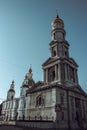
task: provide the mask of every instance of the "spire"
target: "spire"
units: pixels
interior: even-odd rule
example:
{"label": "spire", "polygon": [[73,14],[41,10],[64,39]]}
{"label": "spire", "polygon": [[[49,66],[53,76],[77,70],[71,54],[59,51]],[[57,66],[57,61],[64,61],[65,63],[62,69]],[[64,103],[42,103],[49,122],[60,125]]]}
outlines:
{"label": "spire", "polygon": [[11,84],[10,89],[14,89],[14,79]]}
{"label": "spire", "polygon": [[56,8],[56,18],[59,18],[58,12]]}
{"label": "spire", "polygon": [[31,75],[32,71],[32,69],[31,65],[32,67],[31,63],[30,66],[29,72]]}

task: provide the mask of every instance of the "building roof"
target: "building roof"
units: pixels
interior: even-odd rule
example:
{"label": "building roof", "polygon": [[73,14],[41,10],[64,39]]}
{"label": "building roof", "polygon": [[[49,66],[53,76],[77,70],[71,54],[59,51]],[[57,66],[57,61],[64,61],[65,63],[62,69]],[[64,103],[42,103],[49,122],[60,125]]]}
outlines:
{"label": "building roof", "polygon": [[70,57],[71,58],[65,58],[67,57],[62,58],[58,57],[54,56],[56,57],[49,57],[42,65],[43,67],[50,64],[50,63],[54,62],[58,60],[62,60],[60,61],[66,60],[71,63],[77,67],[78,67],[78,65],[74,59]]}
{"label": "building roof", "polygon": [[32,86],[32,88],[35,84],[35,81],[32,79],[28,79],[28,86]]}
{"label": "building roof", "polygon": [[[78,84],[77,86],[71,86],[71,87],[68,87],[64,85],[61,85],[57,83],[51,84],[51,83],[44,83],[44,84],[43,83],[41,85],[38,86],[34,86],[34,87],[27,91],[27,94],[31,94],[37,92],[43,91],[48,89],[59,88],[67,91],[71,91],[80,94],[80,95],[83,95],[87,97],[87,93],[85,93],[85,91]],[[43,85],[42,85],[43,84]]]}
{"label": "building roof", "polygon": [[43,66],[47,65],[53,62],[58,60],[58,57],[50,57],[41,65]]}

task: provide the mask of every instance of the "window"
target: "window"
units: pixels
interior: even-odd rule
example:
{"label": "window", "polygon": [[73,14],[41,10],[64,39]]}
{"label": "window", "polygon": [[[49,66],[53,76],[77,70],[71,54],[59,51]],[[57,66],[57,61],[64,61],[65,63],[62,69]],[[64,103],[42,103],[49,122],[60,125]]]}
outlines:
{"label": "window", "polygon": [[52,47],[52,56],[56,56],[57,50],[56,46]]}
{"label": "window", "polygon": [[54,34],[54,41],[55,39],[55,32]]}
{"label": "window", "polygon": [[75,82],[74,69],[75,68],[70,67],[70,80],[74,82]]}
{"label": "window", "polygon": [[80,99],[76,98],[75,99],[75,104],[76,108],[79,108],[81,106],[80,101]]}
{"label": "window", "polygon": [[51,71],[53,72],[50,72],[50,76],[48,77],[50,77],[49,81],[54,81],[55,79],[55,71]]}
{"label": "window", "polygon": [[61,96],[61,104],[65,103],[64,102],[64,98],[62,94]]}
{"label": "window", "polygon": [[24,100],[24,108],[26,108],[26,100]]}
{"label": "window", "polygon": [[39,106],[44,105],[44,100],[42,96],[40,94],[36,99],[36,106]]}
{"label": "window", "polygon": [[50,82],[55,80],[55,66],[54,66],[48,69],[48,81]]}
{"label": "window", "polygon": [[56,56],[56,51],[54,49],[53,54],[53,56]]}
{"label": "window", "polygon": [[69,52],[65,51],[65,56],[68,57],[68,53]]}
{"label": "window", "polygon": [[12,101],[13,99],[13,94],[11,97]]}
{"label": "window", "polygon": [[52,81],[56,80],[55,79],[55,71],[53,71],[52,74]]}

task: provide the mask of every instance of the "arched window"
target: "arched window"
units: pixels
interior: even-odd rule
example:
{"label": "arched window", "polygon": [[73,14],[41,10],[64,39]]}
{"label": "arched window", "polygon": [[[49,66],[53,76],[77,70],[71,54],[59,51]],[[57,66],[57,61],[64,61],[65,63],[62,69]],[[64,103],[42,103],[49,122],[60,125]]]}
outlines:
{"label": "arched window", "polygon": [[41,99],[42,101],[41,95],[38,99],[38,104],[41,105]]}
{"label": "arched window", "polygon": [[53,47],[52,48],[52,55],[53,57],[57,55],[57,47],[55,46]]}
{"label": "arched window", "polygon": [[42,96],[40,94],[38,97],[37,95],[36,102],[36,106],[39,106],[44,105],[44,100]]}
{"label": "arched window", "polygon": [[55,39],[55,32],[54,34],[54,41]]}
{"label": "arched window", "polygon": [[53,56],[56,56],[56,51],[54,49],[53,54]]}
{"label": "arched window", "polygon": [[13,99],[13,94],[11,97],[12,101]]}

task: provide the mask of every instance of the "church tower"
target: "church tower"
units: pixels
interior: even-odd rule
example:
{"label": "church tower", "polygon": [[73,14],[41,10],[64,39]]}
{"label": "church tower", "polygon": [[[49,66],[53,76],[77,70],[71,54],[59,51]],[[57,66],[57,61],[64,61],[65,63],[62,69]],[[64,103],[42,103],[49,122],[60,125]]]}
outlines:
{"label": "church tower", "polygon": [[50,45],[50,49],[51,57],[50,57],[43,63],[42,68],[43,66],[44,78],[44,82],[56,83],[65,85],[69,86],[78,85],[78,79],[77,70],[78,66],[74,59],[69,56],[69,44],[66,40],[65,38],[66,32],[64,28],[64,23],[62,19],[57,15],[55,19],[53,21],[51,25],[52,25],[52,33],[51,31],[52,40],[50,44],[48,45]]}
{"label": "church tower", "polygon": [[20,96],[18,108],[18,117],[21,117],[23,119],[25,115],[25,110],[27,99],[26,95],[27,91],[33,87],[34,87],[35,83],[33,79],[33,77],[32,68],[30,67],[28,72],[25,76],[24,80],[21,87],[20,88]]}
{"label": "church tower", "polygon": [[35,85],[35,81],[34,83],[33,77],[32,68],[30,67],[28,72],[25,76],[24,80],[20,89],[21,89],[20,92],[20,96],[25,96],[26,94],[26,92],[27,90]]}
{"label": "church tower", "polygon": [[10,88],[8,91],[7,96],[7,100],[15,99],[14,98],[15,94],[14,85],[14,81],[12,81]]}

